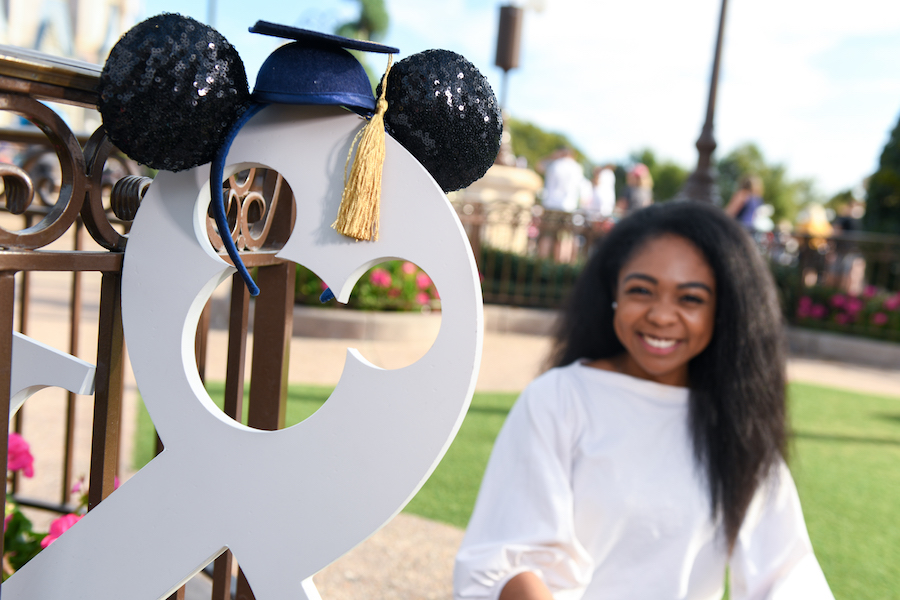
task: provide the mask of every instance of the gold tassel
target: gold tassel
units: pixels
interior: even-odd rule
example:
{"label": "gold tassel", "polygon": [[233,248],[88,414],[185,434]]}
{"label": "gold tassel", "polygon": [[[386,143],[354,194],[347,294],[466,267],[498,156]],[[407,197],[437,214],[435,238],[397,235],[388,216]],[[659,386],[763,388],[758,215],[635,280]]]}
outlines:
{"label": "gold tassel", "polygon": [[[375,113],[353,140],[345,165],[345,181],[339,213],[332,227],[342,234],[357,240],[378,240],[381,185],[385,148],[384,115],[387,109],[387,102],[385,98],[388,76],[392,63],[392,55],[389,55],[388,65],[383,80],[380,96],[377,101]],[[357,142],[359,143],[353,165],[348,177],[347,168]]]}

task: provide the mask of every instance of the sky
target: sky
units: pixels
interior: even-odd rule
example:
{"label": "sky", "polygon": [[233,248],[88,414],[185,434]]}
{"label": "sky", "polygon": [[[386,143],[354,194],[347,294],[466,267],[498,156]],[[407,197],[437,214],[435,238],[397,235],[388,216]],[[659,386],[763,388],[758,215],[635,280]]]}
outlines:
{"label": "sky", "polygon": [[[508,2],[480,0],[386,0],[392,24],[382,42],[402,50],[395,60],[429,48],[443,48],[462,54],[485,74],[510,115],[565,135],[594,162],[624,162],[633,151],[651,147],[658,156],[692,169],[698,160],[695,144],[706,115],[710,75],[721,0],[522,0],[525,11],[519,67],[506,75],[494,65],[500,5]],[[823,198],[860,186],[862,180],[876,170],[883,146],[900,118],[900,3],[896,0],[729,0],[714,129],[718,157],[749,141],[759,146],[768,162],[784,164],[791,178],[812,178]],[[238,49],[252,86],[260,65],[280,41],[246,31],[258,19],[327,32],[357,14],[357,3],[351,0],[218,0],[210,23]],[[163,12],[178,12],[209,23],[211,14],[207,0],[144,0],[144,18]]]}

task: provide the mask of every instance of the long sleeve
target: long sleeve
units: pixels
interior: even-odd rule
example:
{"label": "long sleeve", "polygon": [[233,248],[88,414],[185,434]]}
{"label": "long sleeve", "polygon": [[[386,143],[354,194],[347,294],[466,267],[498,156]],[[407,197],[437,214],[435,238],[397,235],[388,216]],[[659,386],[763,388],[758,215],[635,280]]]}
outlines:
{"label": "long sleeve", "polygon": [[781,462],[770,478],[759,488],[749,507],[737,540],[730,564],[731,574],[731,596],[733,600],[785,600],[801,598],[811,600],[833,600],[833,596],[813,552],[805,524],[796,488],[787,466]]}
{"label": "long sleeve", "polygon": [[574,535],[571,472],[573,437],[578,419],[564,397],[560,398],[555,379],[545,377],[525,391],[510,413],[496,441],[473,514],[455,566],[454,585],[456,599],[497,598],[505,583],[513,576],[524,571],[533,571],[541,577],[558,599],[579,596],[590,578],[591,560]]}

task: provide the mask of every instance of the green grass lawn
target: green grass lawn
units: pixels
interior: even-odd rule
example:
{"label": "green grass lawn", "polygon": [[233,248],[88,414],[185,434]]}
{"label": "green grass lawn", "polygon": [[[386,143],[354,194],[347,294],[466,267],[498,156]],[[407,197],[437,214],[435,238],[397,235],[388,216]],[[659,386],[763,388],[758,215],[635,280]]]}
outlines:
{"label": "green grass lawn", "polygon": [[[790,466],[798,487],[813,545],[832,589],[837,599],[900,599],[900,429],[900,398],[888,398],[854,393],[802,384],[793,384],[789,387],[791,420],[795,435],[792,441]],[[500,393],[477,393],[456,439],[434,474],[404,510],[460,527],[466,526],[495,437],[517,395]],[[290,386],[286,422],[295,424],[310,415],[326,400],[332,388],[312,386]],[[143,465],[153,456],[154,440],[152,425],[145,411],[141,410],[134,464]],[[222,397],[222,385],[209,384],[212,398]]]}

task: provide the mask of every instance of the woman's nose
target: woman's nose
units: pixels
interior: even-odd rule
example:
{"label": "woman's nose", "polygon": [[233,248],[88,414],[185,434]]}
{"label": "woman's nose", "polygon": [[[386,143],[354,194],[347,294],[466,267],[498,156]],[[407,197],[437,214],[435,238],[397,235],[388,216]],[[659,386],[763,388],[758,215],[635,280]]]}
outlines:
{"label": "woman's nose", "polygon": [[646,314],[647,320],[658,326],[665,326],[674,323],[677,319],[677,307],[671,303],[664,300],[660,300],[652,304],[649,308]]}

